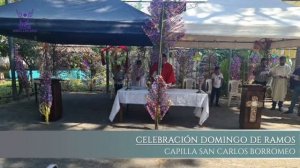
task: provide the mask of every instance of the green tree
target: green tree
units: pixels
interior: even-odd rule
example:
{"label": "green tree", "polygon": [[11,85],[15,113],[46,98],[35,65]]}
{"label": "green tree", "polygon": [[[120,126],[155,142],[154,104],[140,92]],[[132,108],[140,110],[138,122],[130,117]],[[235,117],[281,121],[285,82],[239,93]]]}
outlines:
{"label": "green tree", "polygon": [[6,57],[8,54],[8,42],[6,37],[5,36],[1,36],[0,34],[0,57]]}
{"label": "green tree", "polygon": [[18,47],[18,49],[20,56],[21,56],[28,67],[30,74],[30,79],[32,83],[32,71],[37,68],[37,61],[40,54],[39,47],[39,43],[35,41],[33,41],[22,39],[15,39],[15,42]]}
{"label": "green tree", "polygon": [[5,5],[5,0],[0,0],[0,6]]}

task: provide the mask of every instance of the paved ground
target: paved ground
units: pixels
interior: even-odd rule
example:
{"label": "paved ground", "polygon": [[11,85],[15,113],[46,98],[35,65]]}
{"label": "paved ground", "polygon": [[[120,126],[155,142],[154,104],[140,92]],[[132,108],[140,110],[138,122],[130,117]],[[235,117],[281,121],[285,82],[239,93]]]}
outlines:
{"label": "paved ground", "polygon": [[[41,121],[36,105],[33,98],[0,106],[0,130],[103,130],[107,131],[124,130],[150,130],[154,128],[153,122],[143,106],[134,105],[130,105],[128,112],[124,114],[124,122],[115,122],[111,123],[108,119],[113,101],[103,94],[87,93],[64,93],[63,98],[64,110],[62,119],[48,125]],[[79,167],[98,168],[117,168],[121,167],[128,168],[157,167],[161,168],[168,167],[231,167],[260,167],[264,168],[269,167],[300,167],[300,160],[284,159],[203,159],[188,160],[142,159],[112,160],[84,159],[0,159],[0,168],[43,168],[50,163],[55,163],[59,164],[60,168],[75,168]],[[197,118],[193,116],[193,108],[172,107],[160,125],[160,130],[199,130],[222,129],[239,129],[238,121],[239,110],[234,102],[230,108],[225,106],[226,100],[221,101],[223,106],[219,108],[214,107],[210,109],[210,117],[205,123],[204,127],[199,127]],[[271,130],[295,130],[300,128],[300,118],[295,114],[283,115],[276,111],[272,111],[264,109],[262,119],[262,129]],[[266,108],[270,108],[270,103],[266,103]]]}
{"label": "paved ground", "polygon": [[270,160],[262,159],[184,159],[175,159],[171,160],[163,159],[138,159],[116,160],[107,160],[85,159],[0,159],[0,168],[46,168],[47,164],[55,163],[59,165],[59,168],[299,168],[300,162],[299,160],[283,159],[268,159]]}
{"label": "paved ground", "polygon": [[[29,100],[25,100],[0,106],[0,130],[149,130],[154,128],[153,122],[143,106],[141,105],[130,105],[128,111],[124,115],[124,121],[121,123],[117,121],[118,117],[116,117],[116,122],[111,123],[108,119],[109,114],[112,106],[113,100],[109,99],[107,95],[103,94],[89,93],[63,93],[63,118],[48,125],[41,121],[37,106],[33,97]],[[163,120],[160,125],[160,130],[192,130],[197,129],[201,130],[210,129],[239,129],[239,111],[238,106],[234,101],[229,109],[226,105],[226,100],[221,100],[222,107],[212,107],[210,110],[210,116],[202,128],[198,127],[198,118],[194,117],[193,112],[193,108],[183,107],[172,107]],[[296,114],[283,115],[278,111],[272,111],[267,109],[270,108],[270,103],[266,102],[266,108],[263,112],[262,121],[262,129],[282,129],[287,130],[300,128],[300,118]],[[286,103],[285,107],[287,107],[289,102]]]}

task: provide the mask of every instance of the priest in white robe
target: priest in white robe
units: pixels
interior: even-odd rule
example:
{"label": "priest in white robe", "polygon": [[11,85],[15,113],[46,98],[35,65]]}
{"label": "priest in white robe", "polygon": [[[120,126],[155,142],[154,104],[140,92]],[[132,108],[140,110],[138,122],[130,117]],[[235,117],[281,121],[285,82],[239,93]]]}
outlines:
{"label": "priest in white robe", "polygon": [[282,111],[283,102],[284,102],[287,92],[287,88],[291,71],[291,70],[290,66],[286,64],[286,57],[282,56],[281,58],[280,56],[280,63],[281,64],[277,65],[271,69],[271,74],[272,78],[273,78],[271,87],[272,91],[272,99],[273,101],[272,106],[272,110],[276,110],[275,109],[278,102],[279,111]]}
{"label": "priest in white robe", "polygon": [[142,62],[141,60],[137,60],[136,63],[137,64],[133,67],[133,71],[131,75],[132,79],[132,86],[141,87],[145,87],[146,85],[145,78],[145,74],[144,70],[142,66]]}

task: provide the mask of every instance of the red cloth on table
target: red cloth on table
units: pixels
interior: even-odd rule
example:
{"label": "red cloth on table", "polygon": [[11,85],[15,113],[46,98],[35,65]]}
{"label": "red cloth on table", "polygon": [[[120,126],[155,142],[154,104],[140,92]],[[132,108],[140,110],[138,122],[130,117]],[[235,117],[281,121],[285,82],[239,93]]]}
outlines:
{"label": "red cloth on table", "polygon": [[[174,72],[173,67],[170,63],[166,63],[164,64],[163,64],[162,68],[162,72],[161,74],[164,80],[167,84],[172,84],[176,83],[175,73]],[[150,71],[150,76],[152,77],[154,72],[156,71],[157,73],[158,69],[158,63],[155,63],[152,67]]]}

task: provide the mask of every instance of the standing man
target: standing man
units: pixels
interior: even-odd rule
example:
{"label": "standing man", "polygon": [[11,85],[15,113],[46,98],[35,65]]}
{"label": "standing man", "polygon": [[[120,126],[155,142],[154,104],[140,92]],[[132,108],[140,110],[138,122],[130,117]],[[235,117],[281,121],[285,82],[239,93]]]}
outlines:
{"label": "standing man", "polygon": [[271,110],[275,110],[278,101],[278,103],[279,111],[283,111],[282,110],[283,103],[287,93],[287,89],[289,76],[291,72],[291,69],[289,65],[286,65],[286,57],[282,56],[280,58],[280,64],[271,69],[271,76],[273,77],[272,86],[271,84],[272,92],[272,99],[273,101]]}
{"label": "standing man", "polygon": [[[295,105],[299,100],[298,97],[299,99],[300,93],[300,66],[298,66],[295,70],[293,74],[292,76],[291,74],[290,84],[290,88],[293,89],[293,94],[290,106],[288,111],[285,112],[285,114],[293,113],[293,112]],[[300,116],[300,111],[298,111],[298,116]]]}
{"label": "standing man", "polygon": [[269,73],[268,62],[266,58],[262,58],[261,61],[260,65],[258,65],[255,69],[253,73],[255,76],[255,81],[252,83],[256,84],[259,84],[265,86],[266,86],[269,75]]}
{"label": "standing man", "polygon": [[[167,61],[167,56],[164,54],[162,54],[162,70],[161,74],[163,78],[167,85],[168,84],[175,84],[176,82],[175,74],[173,68],[173,66],[169,63]],[[155,63],[152,67],[150,71],[150,77],[154,78],[157,73],[158,69],[158,63]]]}
{"label": "standing man", "polygon": [[125,73],[121,70],[121,66],[119,65],[117,65],[116,68],[116,70],[113,75],[115,76],[113,77],[114,81],[115,92],[116,94],[118,90],[122,88],[123,88],[123,82],[125,78]]}
{"label": "standing man", "polygon": [[216,66],[218,67],[215,67],[214,73],[212,75],[212,90],[210,100],[210,106],[212,106],[214,98],[216,97],[216,104],[215,104],[218,108],[219,106],[219,100],[221,88],[223,82],[223,78],[224,78],[222,73],[220,71],[220,67]]}
{"label": "standing man", "polygon": [[132,73],[132,84],[133,86],[137,86],[140,87],[145,86],[144,71],[143,67],[142,66],[142,62],[141,60],[137,60]]}

